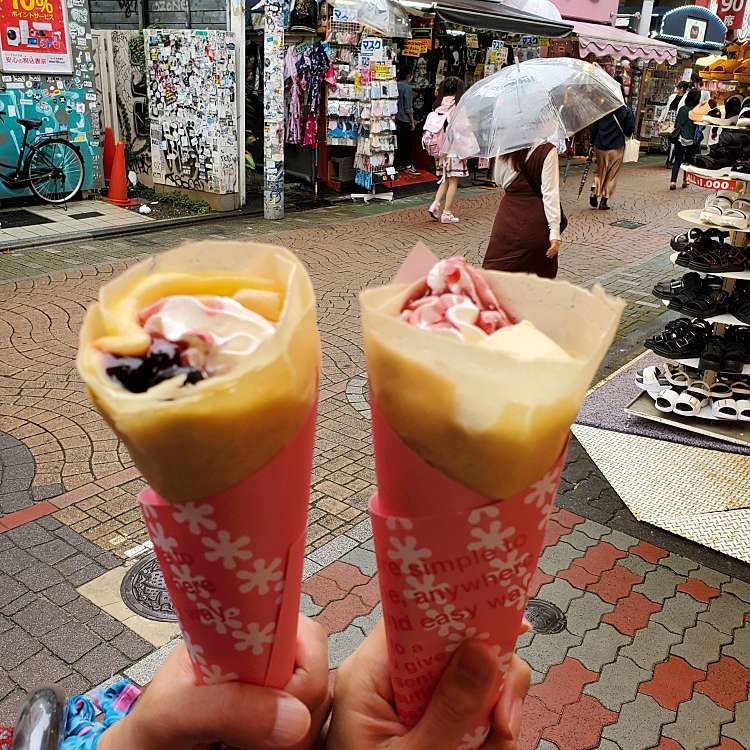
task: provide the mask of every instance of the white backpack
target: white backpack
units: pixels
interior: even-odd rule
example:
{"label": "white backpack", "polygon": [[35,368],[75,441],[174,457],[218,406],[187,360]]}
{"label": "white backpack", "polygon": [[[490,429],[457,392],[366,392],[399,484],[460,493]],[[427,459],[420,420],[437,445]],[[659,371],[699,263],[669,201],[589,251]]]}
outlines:
{"label": "white backpack", "polygon": [[441,107],[429,113],[427,117],[423,128],[422,145],[425,151],[432,157],[439,157],[442,153],[442,148],[449,119],[454,107],[444,109]]}

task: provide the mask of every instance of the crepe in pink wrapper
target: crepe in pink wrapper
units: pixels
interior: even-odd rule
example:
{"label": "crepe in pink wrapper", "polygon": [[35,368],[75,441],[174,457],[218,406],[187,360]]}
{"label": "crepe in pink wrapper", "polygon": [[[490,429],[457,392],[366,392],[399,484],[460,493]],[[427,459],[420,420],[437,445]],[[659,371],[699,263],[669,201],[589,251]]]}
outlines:
{"label": "crepe in pink wrapper", "polygon": [[[500,683],[510,661],[557,488],[571,424],[595,372],[614,335],[623,305],[597,288],[591,291],[533,276],[472,270],[459,258],[435,267],[437,259],[422,246],[413,251],[393,284],[361,293],[365,348],[370,386],[378,492],[370,504],[394,691],[399,715],[408,726],[418,721],[451,654],[467,637],[483,640],[497,650]],[[488,731],[486,713],[482,721],[460,744],[461,750],[480,747]]]}
{"label": "crepe in pink wrapper", "polygon": [[303,563],[315,417],[314,408],[297,436],[269,464],[234,487],[201,500],[179,505],[170,504],[148,487],[139,495],[139,502],[199,683],[212,683],[235,680],[281,688],[289,681],[294,668],[299,601]]}

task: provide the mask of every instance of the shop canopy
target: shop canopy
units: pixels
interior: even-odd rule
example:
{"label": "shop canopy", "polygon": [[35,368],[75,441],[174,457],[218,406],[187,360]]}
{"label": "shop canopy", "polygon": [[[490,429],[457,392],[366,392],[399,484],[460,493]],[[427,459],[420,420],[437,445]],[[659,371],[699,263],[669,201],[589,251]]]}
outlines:
{"label": "shop canopy", "polygon": [[612,26],[577,21],[573,21],[574,33],[578,36],[581,56],[592,54],[599,57],[625,58],[629,60],[641,59],[661,63],[675,64],[677,60],[677,49],[674,45],[643,36]]}
{"label": "shop canopy", "polygon": [[[550,37],[561,37],[569,35],[573,30],[572,24],[568,22],[550,20],[515,9],[493,0],[437,0],[431,3],[418,3],[418,7],[423,10],[433,10],[444,22],[480,29],[500,32]],[[412,3],[404,2],[405,7],[410,7]]]}

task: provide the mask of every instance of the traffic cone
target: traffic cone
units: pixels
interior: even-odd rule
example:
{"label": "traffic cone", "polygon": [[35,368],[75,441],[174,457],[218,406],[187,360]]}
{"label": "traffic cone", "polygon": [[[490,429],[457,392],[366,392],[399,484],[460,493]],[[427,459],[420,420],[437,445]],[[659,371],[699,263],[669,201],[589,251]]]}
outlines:
{"label": "traffic cone", "polygon": [[103,165],[105,182],[109,182],[111,175],[115,153],[115,144],[112,129],[111,127],[107,127],[105,131],[103,151]]}
{"label": "traffic cone", "polygon": [[139,202],[128,198],[127,189],[127,182],[125,160],[124,142],[120,141],[116,145],[110,178],[108,191],[107,200],[112,203],[119,206],[126,206],[137,205]]}

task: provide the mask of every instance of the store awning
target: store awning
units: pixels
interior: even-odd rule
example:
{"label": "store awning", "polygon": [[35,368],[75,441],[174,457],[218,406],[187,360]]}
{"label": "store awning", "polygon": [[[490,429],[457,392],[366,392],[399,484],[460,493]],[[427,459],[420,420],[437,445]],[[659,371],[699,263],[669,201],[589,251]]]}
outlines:
{"label": "store awning", "polygon": [[579,38],[579,44],[581,56],[592,54],[598,57],[610,56],[616,58],[626,58],[630,60],[640,59],[674,64],[677,60],[677,48],[673,45],[611,26],[577,21],[573,21],[574,32]]}
{"label": "store awning", "polygon": [[493,0],[438,0],[432,3],[432,8],[443,21],[473,28],[500,32],[550,37],[561,37],[569,35],[573,30],[571,22],[558,22],[536,16],[511,8]]}

